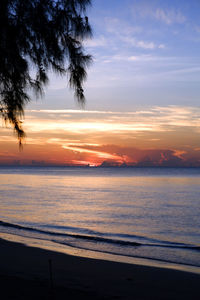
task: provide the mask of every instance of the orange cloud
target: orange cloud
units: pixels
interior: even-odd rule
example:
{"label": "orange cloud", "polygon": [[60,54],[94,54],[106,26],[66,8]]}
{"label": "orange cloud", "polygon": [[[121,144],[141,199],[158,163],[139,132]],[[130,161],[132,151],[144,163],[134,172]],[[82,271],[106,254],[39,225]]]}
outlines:
{"label": "orange cloud", "polygon": [[146,165],[198,165],[200,160],[200,152],[196,150],[200,148],[200,141],[199,137],[200,129],[200,109],[191,107],[187,107],[168,106],[166,107],[154,107],[148,110],[144,110],[132,112],[91,111],[71,110],[35,110],[27,111],[27,115],[24,126],[28,135],[25,144],[23,152],[19,152],[17,143],[12,132],[7,128],[3,128],[0,132],[0,142],[1,146],[0,163],[11,163],[18,161],[24,164],[40,163],[55,164],[84,164],[99,165],[106,161],[111,164]]}

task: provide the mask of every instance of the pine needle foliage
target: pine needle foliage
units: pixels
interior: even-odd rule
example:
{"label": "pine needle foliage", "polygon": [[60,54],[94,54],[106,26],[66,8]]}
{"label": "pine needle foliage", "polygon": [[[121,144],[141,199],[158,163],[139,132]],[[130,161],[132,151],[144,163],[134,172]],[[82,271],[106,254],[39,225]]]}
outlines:
{"label": "pine needle foliage", "polygon": [[75,95],[79,102],[83,103],[84,99],[83,82],[86,78],[86,69],[91,61],[91,56],[84,53],[83,40],[91,36],[91,30],[86,13],[86,9],[91,4],[91,0],[1,0],[0,3],[0,113],[5,121],[11,123],[18,137],[20,146],[25,134],[20,121],[24,114],[24,106],[31,100],[28,93],[32,90],[37,96],[42,95],[44,86],[48,83],[48,70],[61,75],[68,75],[69,83],[70,87],[74,89]]}

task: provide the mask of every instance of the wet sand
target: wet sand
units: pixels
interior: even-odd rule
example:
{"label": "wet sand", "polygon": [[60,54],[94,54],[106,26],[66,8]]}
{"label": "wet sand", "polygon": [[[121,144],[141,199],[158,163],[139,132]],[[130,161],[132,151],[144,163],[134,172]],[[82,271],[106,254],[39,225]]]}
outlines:
{"label": "wet sand", "polygon": [[144,266],[79,257],[33,247],[29,247],[19,243],[7,241],[0,239],[0,275],[1,291],[5,296],[1,299],[87,299],[132,299],[136,300],[149,299],[159,300],[166,299],[182,300],[187,299],[199,299],[200,275],[191,273],[168,269]]}

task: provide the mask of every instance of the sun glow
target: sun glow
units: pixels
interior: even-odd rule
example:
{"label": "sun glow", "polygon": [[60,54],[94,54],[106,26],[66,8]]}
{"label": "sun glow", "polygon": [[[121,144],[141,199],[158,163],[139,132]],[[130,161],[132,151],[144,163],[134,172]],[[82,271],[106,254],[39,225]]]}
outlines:
{"label": "sun glow", "polygon": [[65,149],[76,152],[91,154],[95,156],[97,158],[109,159],[114,160],[121,162],[122,161],[122,157],[117,155],[107,153],[102,151],[92,150],[81,148],[69,146],[61,146]]}
{"label": "sun glow", "polygon": [[[200,164],[200,152],[195,150],[200,148],[199,130],[200,126],[200,109],[189,107],[166,106],[168,107],[153,107],[149,110],[145,110],[129,112],[121,112],[62,110],[37,110],[28,111],[24,125],[25,129],[28,134],[24,147],[25,151],[19,154],[16,140],[8,128],[3,128],[1,132],[0,141],[2,145],[0,159],[1,163],[30,164],[51,164],[84,165],[99,165],[103,164],[118,165],[124,164],[129,165],[187,165],[194,166]],[[13,143],[17,145],[13,149]]]}

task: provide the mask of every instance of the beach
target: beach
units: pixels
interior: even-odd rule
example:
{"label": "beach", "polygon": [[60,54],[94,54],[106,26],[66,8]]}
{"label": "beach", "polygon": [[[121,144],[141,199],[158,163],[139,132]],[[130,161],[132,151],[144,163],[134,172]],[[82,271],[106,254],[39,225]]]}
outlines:
{"label": "beach", "polygon": [[196,274],[169,269],[143,266],[102,260],[78,257],[48,250],[28,246],[21,244],[0,239],[0,276],[2,285],[1,290],[4,295],[4,299],[137,299],[198,299],[200,275]]}

